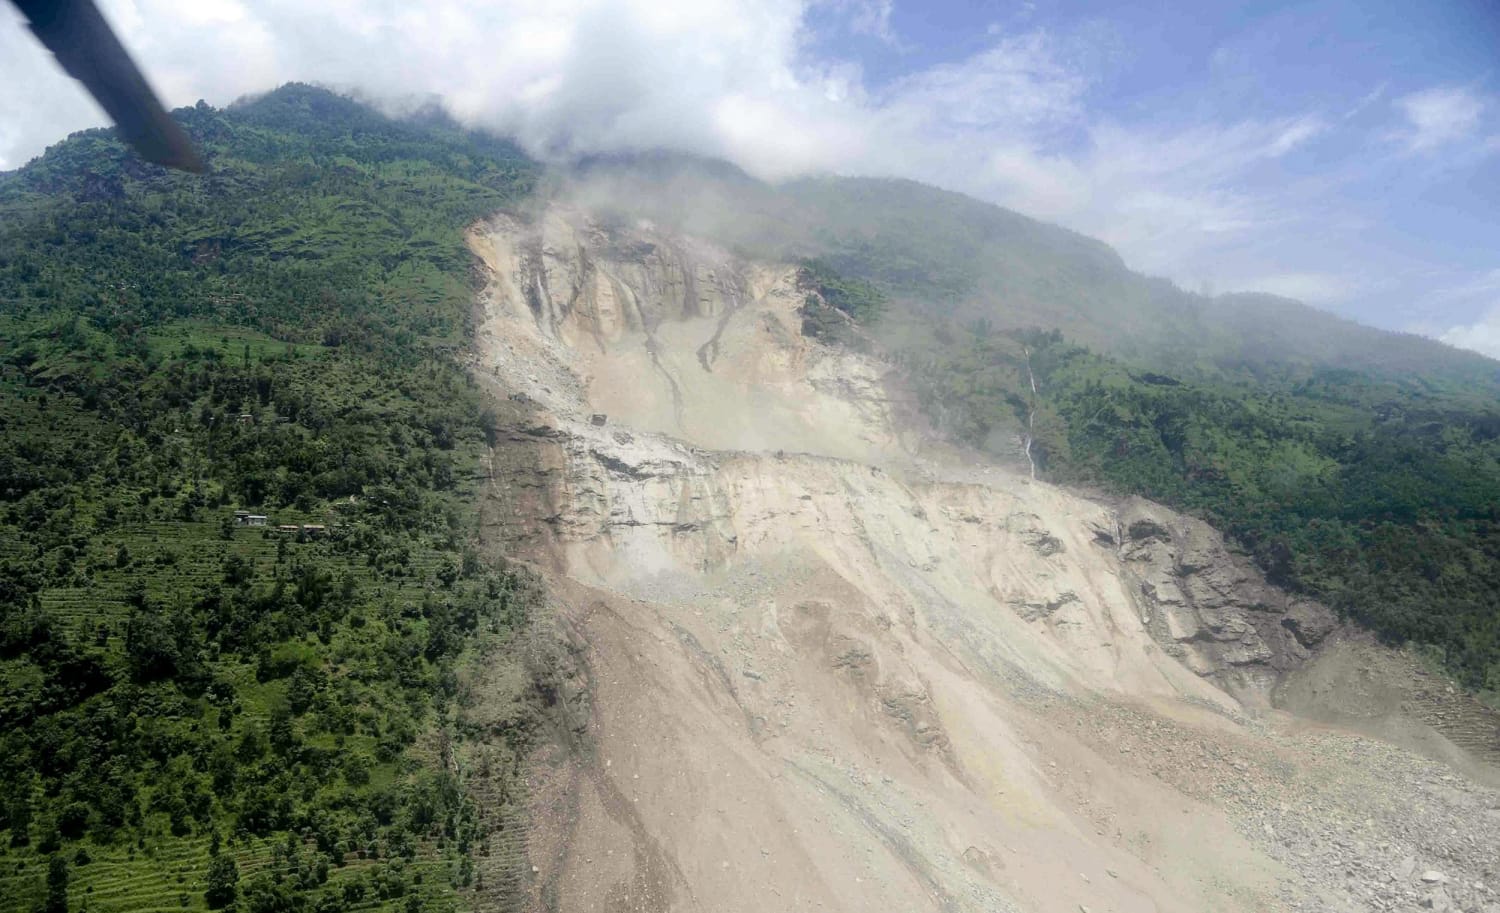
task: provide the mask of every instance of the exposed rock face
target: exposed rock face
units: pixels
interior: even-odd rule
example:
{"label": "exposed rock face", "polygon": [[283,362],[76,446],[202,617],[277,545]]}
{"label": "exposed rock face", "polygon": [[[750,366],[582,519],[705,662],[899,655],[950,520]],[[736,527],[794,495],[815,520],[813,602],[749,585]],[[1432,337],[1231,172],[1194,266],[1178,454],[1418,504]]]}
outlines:
{"label": "exposed rock face", "polygon": [[1125,561],[1127,574],[1139,585],[1144,623],[1158,642],[1197,673],[1214,678],[1239,698],[1253,700],[1266,696],[1281,674],[1301,664],[1336,625],[1336,618],[1326,607],[1270,585],[1246,557],[1229,552],[1222,535],[1206,524],[1141,499],[1131,499],[1118,510],[1119,552]]}
{"label": "exposed rock face", "polygon": [[606,228],[576,212],[553,209],[527,223],[502,215],[474,245],[492,271],[490,319],[480,325],[481,343],[507,394],[524,394],[545,413],[571,421],[605,413],[610,427],[662,432],[706,449],[767,452],[779,448],[871,460],[894,443],[893,404],[884,382],[887,369],[870,360],[803,340],[796,311],[805,301],[790,267],[743,263],[707,245],[663,235],[646,226]]}
{"label": "exposed rock face", "polygon": [[[1286,788],[1279,754],[1253,769],[1237,758],[1257,751],[1244,709],[1328,631],[1327,612],[1277,593],[1207,527],[1141,501],[1113,507],[997,467],[959,461],[900,430],[901,400],[879,362],[811,342],[800,334],[802,297],[790,268],[740,262],[721,251],[636,226],[603,226],[579,212],[553,208],[529,223],[501,216],[470,239],[493,275],[482,305],[478,378],[494,386],[500,420],[484,517],[494,547],[548,569],[575,670],[559,693],[581,745],[537,765],[534,892],[538,907],[553,910],[1110,910],[1143,911],[1352,909],[1282,856],[1245,809]],[[1199,788],[1187,772],[1236,789]]]}

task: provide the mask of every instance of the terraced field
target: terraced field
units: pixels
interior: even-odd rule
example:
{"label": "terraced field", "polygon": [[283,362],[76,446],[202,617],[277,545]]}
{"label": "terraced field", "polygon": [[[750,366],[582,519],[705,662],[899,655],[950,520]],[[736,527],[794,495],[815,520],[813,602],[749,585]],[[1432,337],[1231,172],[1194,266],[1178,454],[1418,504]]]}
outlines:
{"label": "terraced field", "polygon": [[[69,909],[99,913],[165,913],[209,909],[204,899],[204,875],[210,860],[208,838],[169,838],[145,841],[145,848],[129,848],[82,846],[92,861],[72,868],[69,889]],[[340,899],[338,909],[353,911],[405,910],[412,897],[418,897],[428,909],[450,895],[451,866],[434,844],[420,844],[413,858],[400,867],[407,878],[407,886],[399,896],[381,896],[371,877],[379,865],[379,860],[354,858],[329,871],[326,891]],[[45,865],[39,866],[24,858],[14,859],[0,869],[0,893],[6,910],[39,910],[46,894]],[[274,841],[248,838],[220,850],[235,859],[243,879],[273,868],[285,857],[285,846]],[[315,852],[316,845],[306,840],[298,848],[305,856]]]}
{"label": "terraced field", "polygon": [[[130,587],[140,580],[149,599],[167,601],[222,584],[226,556],[237,555],[248,563],[257,579],[275,579],[281,566],[308,563],[342,566],[347,559],[336,548],[337,525],[329,539],[276,531],[275,525],[330,524],[330,517],[288,513],[273,516],[269,528],[238,527],[225,539],[220,520],[162,521],[123,527],[95,540],[80,563],[87,565],[89,582],[83,586],[46,588],[39,595],[43,607],[75,636],[95,636],[101,624],[113,634],[130,611]],[[398,599],[418,595],[430,584],[446,552],[431,548],[414,550],[401,576],[376,578],[367,573],[355,575],[361,598],[377,593]],[[129,560],[123,566],[116,561],[123,548]],[[220,513],[231,517],[233,511],[225,507]]]}
{"label": "terraced field", "polygon": [[[287,576],[287,568],[305,563],[350,569],[347,555],[342,555],[338,525],[326,539],[278,532],[274,524],[329,523],[330,517],[286,514],[273,517],[272,528],[233,528],[227,538],[220,520],[162,521],[123,527],[95,541],[77,564],[86,569],[87,585],[47,588],[38,595],[43,608],[69,638],[94,641],[117,654],[122,652],[124,625],[133,610],[131,588],[144,582],[147,599],[168,605],[221,585],[227,557],[239,556],[260,580]],[[207,909],[204,879],[211,857],[211,839],[203,834],[173,836],[166,814],[148,814],[143,837],[132,845],[98,844],[87,839],[71,846],[70,909],[114,913]],[[439,909],[456,902],[452,889],[459,876],[456,860],[442,839],[418,840],[397,866],[403,886],[397,895],[378,874],[382,860],[377,846],[351,848],[340,864],[328,867],[323,895],[338,898],[338,909],[355,911],[406,910],[415,896],[423,909]],[[355,600],[421,601],[450,553],[429,547],[415,550],[398,575],[380,574],[354,564]],[[235,860],[242,881],[319,857],[318,843],[307,835],[288,848],[287,842],[241,834],[231,837],[220,851]],[[35,848],[14,847],[0,864],[0,910],[28,911],[39,908],[45,896],[46,855]],[[220,662],[215,671],[236,682],[240,694],[250,696],[235,725],[265,725],[285,689],[280,682],[258,683],[252,666]],[[398,779],[402,771],[420,765],[418,745],[406,757],[371,770],[370,783],[378,788]],[[310,739],[316,747],[373,751],[376,739],[365,734]],[[188,724],[194,728],[213,726],[213,709],[198,704],[199,716]]]}

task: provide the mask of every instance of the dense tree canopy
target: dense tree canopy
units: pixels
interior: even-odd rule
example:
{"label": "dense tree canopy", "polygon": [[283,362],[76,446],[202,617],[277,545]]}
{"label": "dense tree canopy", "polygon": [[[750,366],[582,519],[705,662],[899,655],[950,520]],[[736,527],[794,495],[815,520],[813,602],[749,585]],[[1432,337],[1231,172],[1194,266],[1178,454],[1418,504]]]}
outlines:
{"label": "dense tree canopy", "polygon": [[470,876],[475,817],[443,753],[453,729],[458,660],[484,637],[503,639],[526,615],[528,584],[476,557],[471,489],[487,431],[481,399],[452,353],[465,342],[474,285],[461,231],[474,218],[526,193],[535,168],[511,146],[461,131],[436,114],[398,123],[322,90],[295,85],[225,111],[202,105],[176,113],[208,153],[214,173],[201,179],[140,164],[106,130],[79,133],[0,181],[0,776],[0,910],[66,909],[70,896],[94,910],[227,907],[258,911],[365,908],[448,909]]}

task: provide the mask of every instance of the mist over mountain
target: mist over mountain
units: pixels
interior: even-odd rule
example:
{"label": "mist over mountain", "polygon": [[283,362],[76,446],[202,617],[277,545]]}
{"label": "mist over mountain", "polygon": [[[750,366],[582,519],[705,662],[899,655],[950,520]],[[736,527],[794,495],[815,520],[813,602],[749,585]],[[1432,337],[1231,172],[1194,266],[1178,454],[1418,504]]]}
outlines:
{"label": "mist over mountain", "polygon": [[[1347,0],[1304,0],[1263,8],[1211,3],[1188,19],[1166,2],[1041,5],[906,4],[887,0],[804,0],[684,2],[652,0],[440,0],[420,14],[390,0],[332,5],[270,0],[216,0],[184,10],[168,0],[110,0],[104,11],[172,107],[204,100],[222,106],[295,78],[336,86],[395,114],[440,102],[464,125],[507,135],[541,161],[670,149],[723,160],[771,181],[815,174],[906,178],[956,191],[1106,240],[1136,269],[1192,289],[1255,290],[1304,300],[1382,328],[1410,330],[1496,354],[1497,203],[1500,109],[1489,75],[1500,18],[1480,0],[1440,0],[1413,16],[1394,4],[1370,6]],[[7,10],[0,29],[0,168],[15,168],[71,130],[105,123],[100,113]]]}
{"label": "mist over mountain", "polygon": [[841,272],[877,283],[908,307],[892,317],[898,324],[936,317],[958,321],[988,320],[998,329],[1056,328],[1078,341],[1114,355],[1174,364],[1180,372],[1254,373],[1257,365],[1370,370],[1393,379],[1416,374],[1493,392],[1500,388],[1500,362],[1411,334],[1380,331],[1280,296],[1240,293],[1210,296],[1186,292],[1170,281],[1130,271],[1118,253],[1096,239],[967,197],[910,181],[866,178],[812,177],[774,184],[758,181],[728,163],[664,152],[583,159],[575,166],[561,192],[566,197],[658,220],[681,230],[714,238],[757,257],[822,257]]}

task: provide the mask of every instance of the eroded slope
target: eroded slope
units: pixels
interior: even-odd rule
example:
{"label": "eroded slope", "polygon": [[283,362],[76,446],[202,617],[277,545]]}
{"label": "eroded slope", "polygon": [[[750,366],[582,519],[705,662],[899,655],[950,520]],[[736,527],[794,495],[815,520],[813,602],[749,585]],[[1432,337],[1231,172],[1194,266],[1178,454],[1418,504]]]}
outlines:
{"label": "eroded slope", "polygon": [[[548,909],[749,910],[1268,910],[1299,903],[1360,910],[1364,895],[1337,877],[1318,877],[1324,851],[1285,843],[1281,830],[1328,834],[1359,793],[1307,817],[1285,809],[1273,824],[1254,813],[1315,768],[1281,722],[1246,717],[1334,626],[1325,610],[1271,589],[1207,527],[1149,504],[1102,505],[998,467],[967,464],[901,431],[899,388],[878,361],[811,343],[799,333],[803,295],[790,268],[741,262],[709,246],[639,226],[602,226],[576,210],[553,208],[525,221],[502,215],[470,237],[493,278],[483,301],[478,374],[493,383],[501,414],[486,525],[496,547],[550,570],[570,654],[559,692],[574,721],[553,758],[536,766],[535,899]],[[1489,862],[1456,850],[1447,867],[1464,872],[1466,902]],[[1440,799],[1459,821],[1492,798],[1468,792]],[[1235,787],[1225,794],[1191,775],[1206,756]],[[1417,883],[1385,883],[1377,896],[1394,901]],[[1393,831],[1382,852],[1421,853]],[[1369,776],[1353,765],[1335,768],[1348,784]],[[1478,815],[1478,833],[1496,835],[1496,819]]]}

